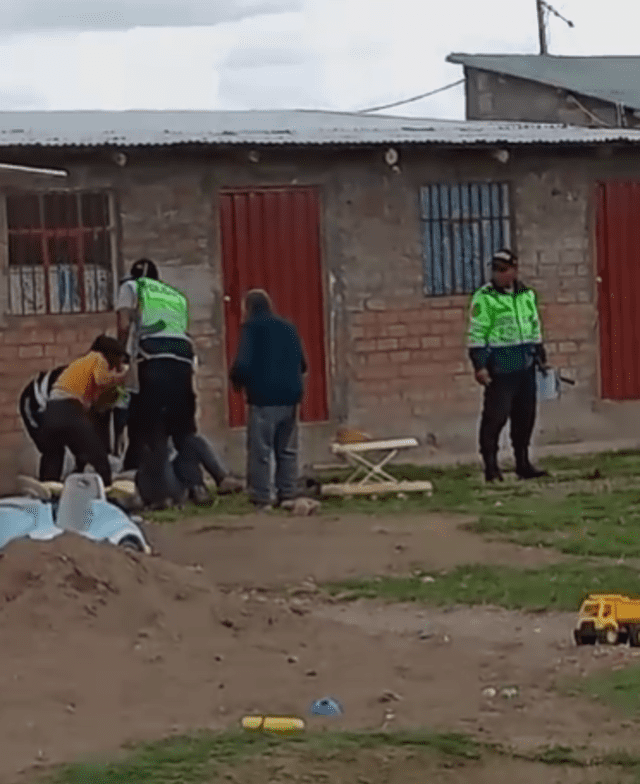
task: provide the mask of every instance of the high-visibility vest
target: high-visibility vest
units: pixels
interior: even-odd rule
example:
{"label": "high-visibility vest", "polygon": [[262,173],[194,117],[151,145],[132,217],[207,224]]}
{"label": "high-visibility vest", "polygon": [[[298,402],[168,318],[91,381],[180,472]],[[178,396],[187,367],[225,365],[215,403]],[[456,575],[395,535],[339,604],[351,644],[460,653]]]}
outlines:
{"label": "high-visibility vest", "polygon": [[488,347],[492,348],[513,347],[525,344],[538,344],[542,341],[541,325],[537,305],[535,292],[530,288],[520,285],[515,293],[501,292],[490,283],[477,290],[471,300],[468,340],[468,348]]}
{"label": "high-visibility vest", "polygon": [[188,301],[184,294],[166,283],[152,279],[141,277],[136,280],[140,315],[140,335],[143,339],[145,335],[162,336],[178,336],[186,334],[188,327]]}

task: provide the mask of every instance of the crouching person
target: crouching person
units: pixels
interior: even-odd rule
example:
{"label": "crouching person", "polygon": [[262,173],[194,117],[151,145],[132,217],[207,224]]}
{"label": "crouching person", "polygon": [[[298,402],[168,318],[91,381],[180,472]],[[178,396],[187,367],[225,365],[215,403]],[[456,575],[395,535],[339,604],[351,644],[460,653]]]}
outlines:
{"label": "crouching person", "polygon": [[[18,407],[24,426],[34,445],[42,457],[45,450],[42,439],[42,421],[44,413],[55,383],[67,366],[65,365],[46,371],[42,371],[33,379],[29,382],[20,395]],[[90,413],[96,427],[109,451],[111,451],[110,426],[112,413],[110,409],[104,409],[100,410],[98,406],[94,406]],[[83,473],[85,466],[82,461],[77,461],[73,470],[77,473]],[[40,465],[38,476],[42,481],[42,466]]]}
{"label": "crouching person", "polygon": [[180,450],[175,457],[171,458],[168,438],[159,436],[155,440],[155,449],[145,445],[140,468],[136,471],[135,482],[139,494],[146,507],[165,507],[172,504],[182,504],[189,498],[199,504],[211,502],[211,496],[204,483],[203,468],[211,475],[217,486],[217,493],[221,495],[240,491],[244,488],[242,481],[232,476],[206,439],[198,434],[190,434],[183,439]]}
{"label": "crouching person", "polygon": [[101,335],[95,340],[88,353],[68,365],[54,382],[42,419],[40,438],[41,457],[40,472],[40,481],[61,481],[65,448],[69,448],[76,460],[77,465],[91,464],[102,479],[106,488],[112,483],[112,473],[109,461],[109,447],[92,414],[92,409],[104,412],[118,397],[117,389],[126,375],[128,358],[127,352],[117,340],[106,335]]}

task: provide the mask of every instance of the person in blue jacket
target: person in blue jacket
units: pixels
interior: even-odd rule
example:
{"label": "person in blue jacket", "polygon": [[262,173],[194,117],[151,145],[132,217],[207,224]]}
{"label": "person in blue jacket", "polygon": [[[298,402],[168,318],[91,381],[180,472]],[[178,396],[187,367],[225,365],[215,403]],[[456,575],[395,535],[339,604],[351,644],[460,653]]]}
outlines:
{"label": "person in blue jacket", "polygon": [[251,501],[257,508],[269,508],[272,502],[271,461],[273,455],[276,464],[275,485],[277,505],[286,505],[299,497],[298,464],[298,408],[302,398],[307,365],[301,341],[294,325],[274,313],[269,295],[263,290],[255,289],[248,292],[244,302],[245,320],[242,326],[237,354],[230,371],[230,380],[237,392],[244,389],[249,407],[247,434],[247,483]]}

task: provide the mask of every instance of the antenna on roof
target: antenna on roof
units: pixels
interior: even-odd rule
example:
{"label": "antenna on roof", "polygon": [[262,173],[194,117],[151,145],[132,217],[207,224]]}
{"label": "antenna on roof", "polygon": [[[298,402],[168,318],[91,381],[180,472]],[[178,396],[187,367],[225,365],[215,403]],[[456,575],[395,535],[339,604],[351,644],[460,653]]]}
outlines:
{"label": "antenna on roof", "polygon": [[545,14],[546,12],[551,13],[565,22],[570,28],[574,28],[574,23],[563,16],[545,0],[536,0],[537,10],[540,51],[540,55],[546,55],[548,51],[546,31],[546,23]]}

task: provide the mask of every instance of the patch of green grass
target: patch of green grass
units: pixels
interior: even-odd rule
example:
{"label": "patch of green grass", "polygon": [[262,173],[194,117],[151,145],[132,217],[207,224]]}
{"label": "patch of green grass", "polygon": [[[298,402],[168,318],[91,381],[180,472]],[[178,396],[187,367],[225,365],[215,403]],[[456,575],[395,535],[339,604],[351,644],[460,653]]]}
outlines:
{"label": "patch of green grass", "polygon": [[[495,534],[518,544],[548,546],[570,555],[623,557],[640,557],[640,452],[610,452],[594,455],[545,459],[539,462],[552,473],[552,478],[526,483],[509,481],[495,486],[485,486],[478,466],[435,467],[399,464],[389,467],[390,473],[400,479],[432,481],[434,488],[434,495],[410,494],[404,499],[393,495],[377,497],[324,498],[320,515],[359,513],[392,517],[405,513],[446,512],[468,515],[479,519],[469,529],[482,534]],[[215,497],[212,507],[201,507],[190,504],[183,508],[145,514],[150,521],[171,523],[190,517],[225,515],[240,516],[251,513],[253,509],[245,494]],[[322,473],[320,480],[326,483],[346,480],[349,470]],[[602,492],[602,480],[609,482],[611,491]]]}
{"label": "patch of green grass", "polygon": [[539,462],[550,472],[564,472],[569,471],[577,473],[581,477],[588,477],[597,469],[603,478],[615,476],[640,476],[640,450],[621,450],[619,451],[606,451],[601,453],[567,457],[547,457]]}
{"label": "patch of green grass", "polygon": [[232,769],[257,756],[274,759],[281,754],[305,755],[309,760],[324,761],[359,750],[404,748],[461,761],[476,761],[492,755],[554,766],[625,768],[630,771],[640,766],[640,760],[622,750],[589,760],[580,759],[573,748],[561,746],[548,747],[527,755],[505,749],[500,744],[482,743],[462,733],[436,733],[429,731],[416,730],[393,732],[311,732],[289,737],[236,731],[219,733],[206,732],[141,745],[130,752],[126,758],[118,762],[86,763],[62,766],[38,780],[41,784],[155,784],[211,784],[220,780],[220,766]]}
{"label": "patch of green grass", "polygon": [[349,732],[304,734],[287,738],[258,733],[231,732],[216,734],[206,732],[191,736],[169,739],[156,743],[143,745],[133,751],[128,758],[120,762],[88,763],[64,766],[55,771],[46,781],[51,784],[124,784],[130,782],[137,784],[207,784],[215,780],[217,766],[221,764],[234,765],[255,754],[269,755],[276,749],[307,750],[319,756],[338,751],[357,749],[411,746],[423,748],[438,754],[467,759],[480,759],[482,747],[469,736],[455,733],[416,732],[410,733],[359,733]]}
{"label": "patch of green grass", "polygon": [[576,692],[613,706],[628,714],[637,715],[640,719],[640,666],[632,665],[619,670],[600,672],[586,678],[568,680],[560,685],[561,690]]}
{"label": "patch of green grass", "polygon": [[535,761],[550,765],[568,765],[576,767],[587,767],[588,763],[577,758],[574,749],[564,746],[557,745],[546,748],[530,758]]}
{"label": "patch of green grass", "polygon": [[538,569],[523,569],[499,565],[478,565],[460,566],[447,572],[428,575],[423,573],[410,577],[377,577],[351,580],[326,584],[323,589],[332,595],[344,594],[345,599],[353,600],[361,598],[380,599],[390,602],[416,602],[440,606],[463,605],[492,605],[512,609],[577,611],[587,592],[601,591],[635,593],[640,585],[640,571],[627,566],[597,566],[584,562],[553,565]]}
{"label": "patch of green grass", "polygon": [[484,512],[469,528],[479,534],[496,533],[519,544],[550,546],[566,554],[587,556],[640,557],[640,494],[637,489],[599,494],[577,493],[558,498],[537,498],[533,499],[505,498],[500,506]]}
{"label": "patch of green grass", "polygon": [[640,768],[640,758],[623,749],[609,751],[601,757],[598,761],[603,766],[627,768]]}

